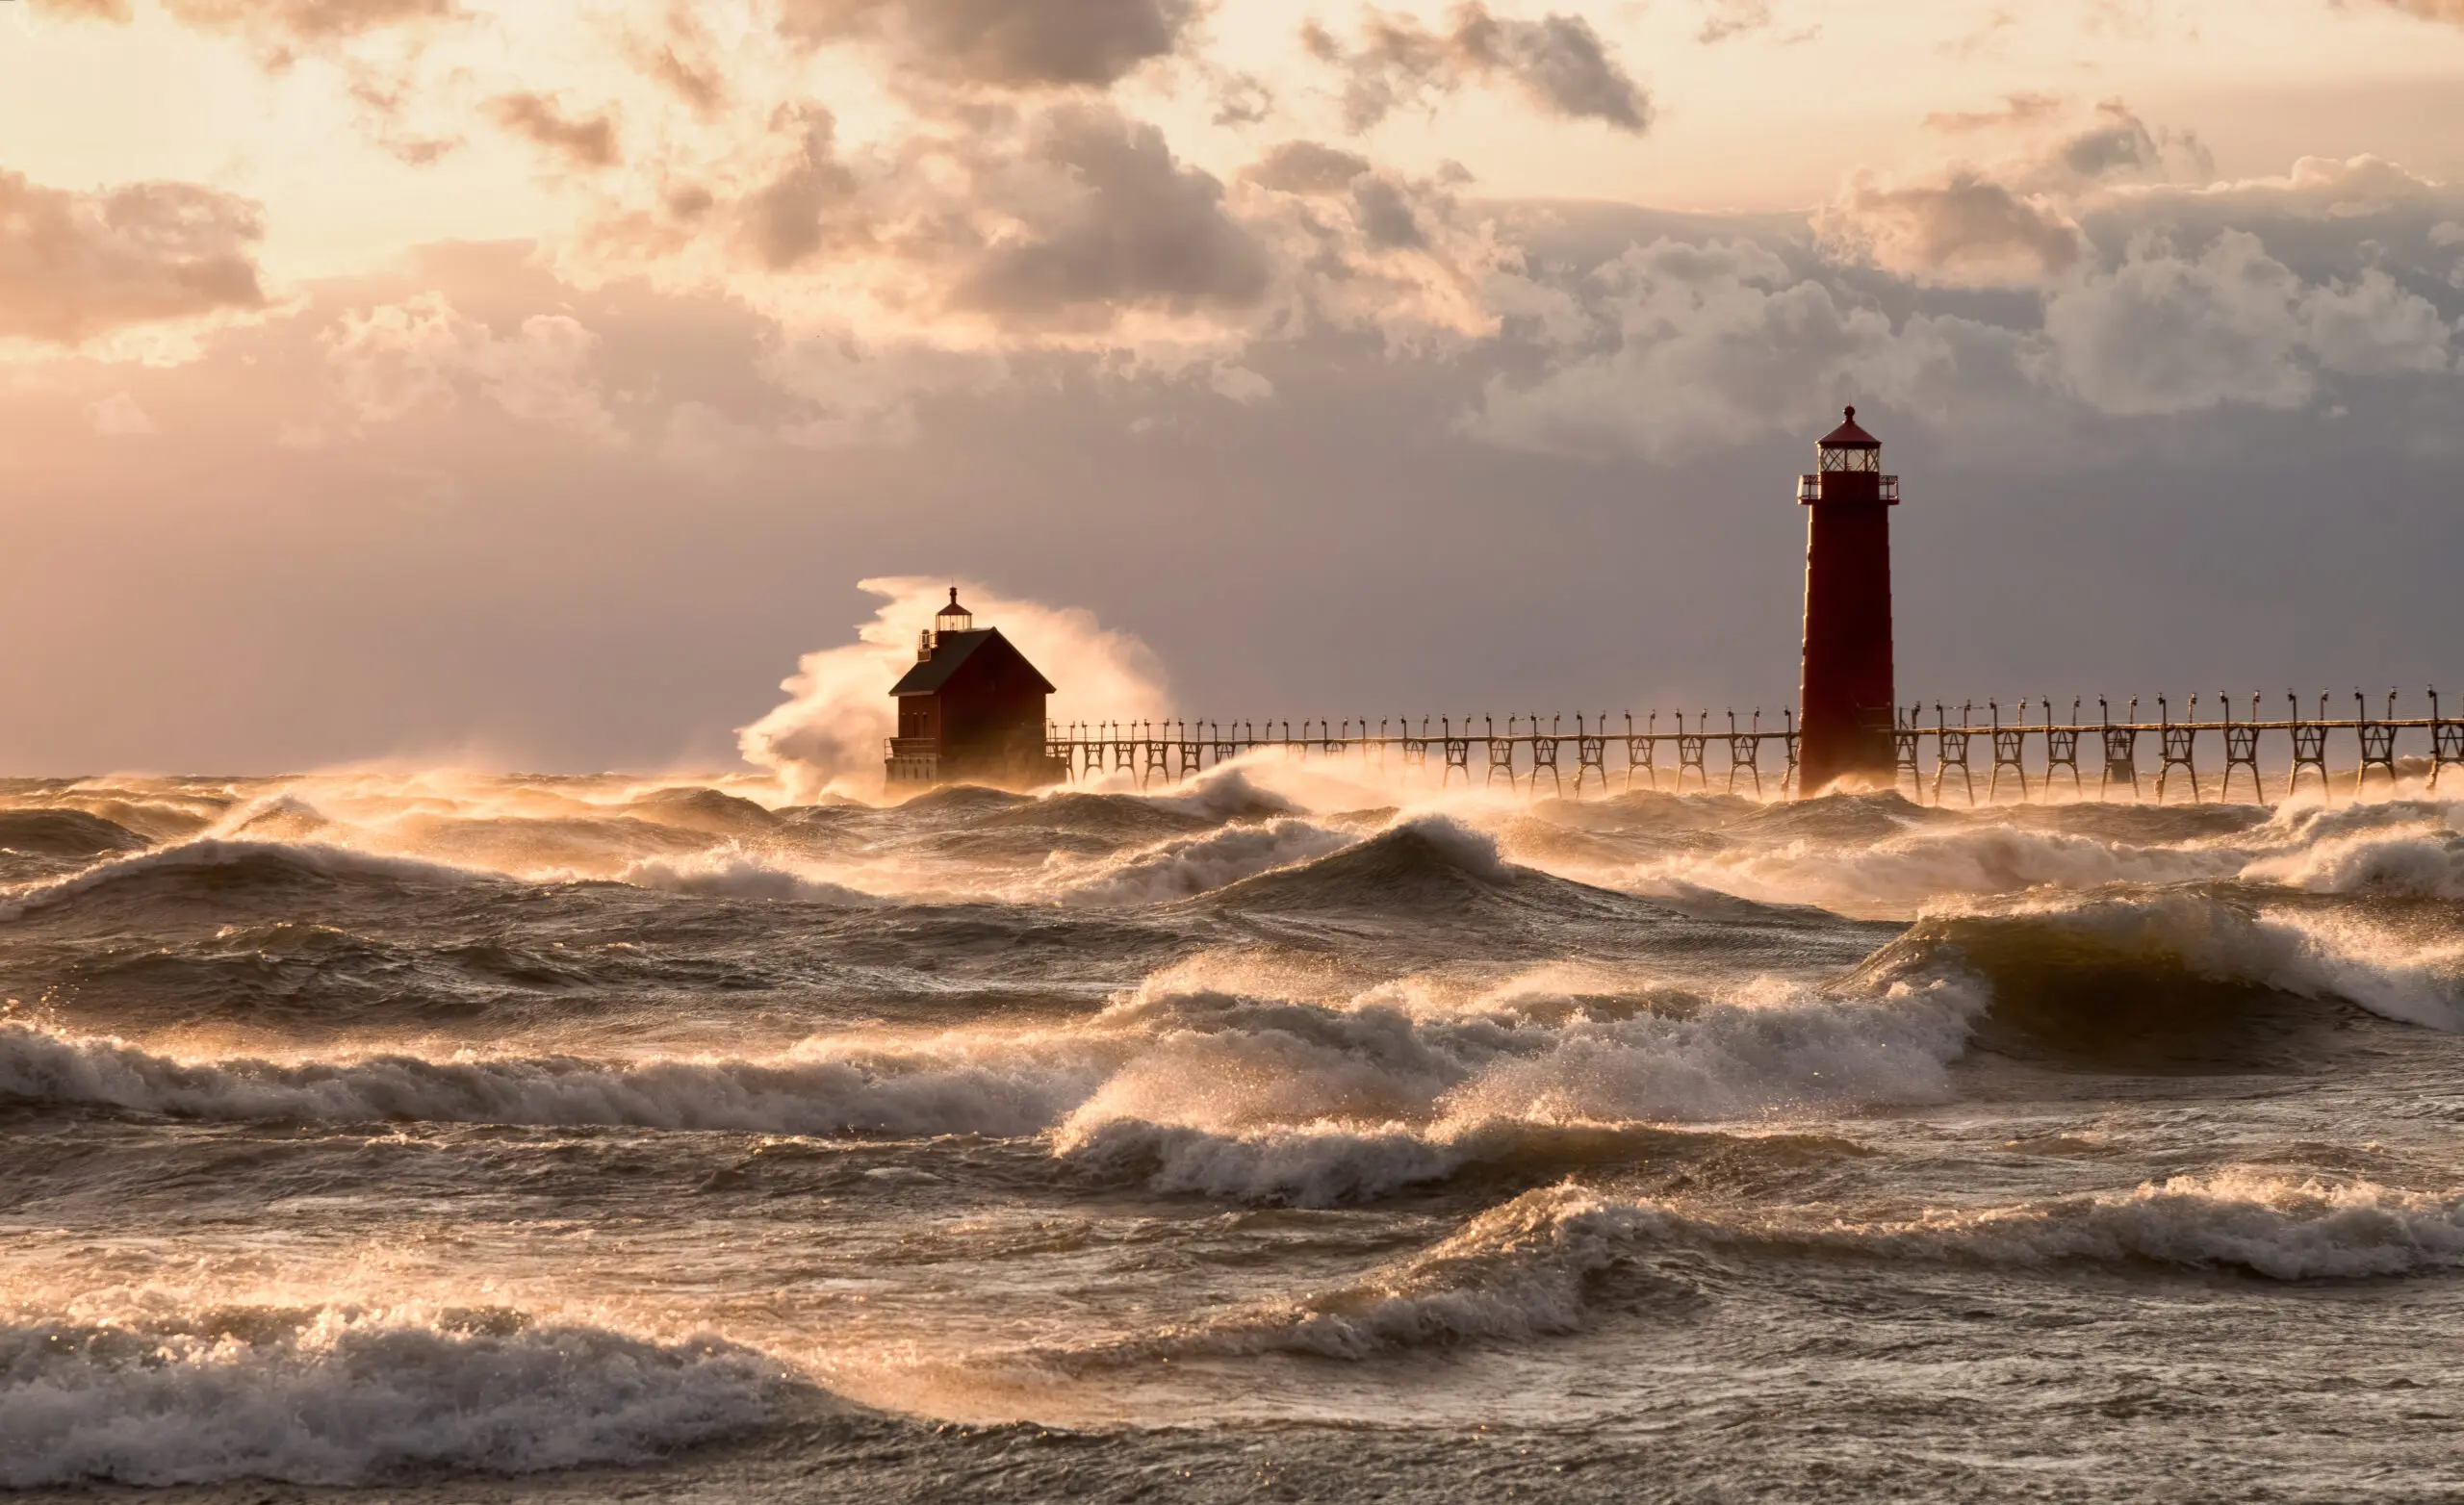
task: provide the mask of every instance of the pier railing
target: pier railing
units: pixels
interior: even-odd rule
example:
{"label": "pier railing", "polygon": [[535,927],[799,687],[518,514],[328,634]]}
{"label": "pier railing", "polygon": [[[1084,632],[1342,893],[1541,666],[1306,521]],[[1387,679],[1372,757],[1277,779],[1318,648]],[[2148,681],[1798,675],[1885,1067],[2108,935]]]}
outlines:
{"label": "pier railing", "polygon": [[[1919,802],[1978,804],[1978,764],[1983,763],[1985,803],[2047,794],[2085,798],[2092,771],[2096,798],[2172,799],[2183,784],[2191,801],[2230,800],[2237,784],[2264,804],[2272,778],[2286,797],[2308,784],[2323,794],[2362,793],[2375,777],[2393,785],[2402,763],[2425,765],[2433,790],[2449,766],[2464,770],[2464,714],[2450,718],[2432,687],[2426,715],[2400,715],[2399,693],[2389,690],[2380,707],[2356,690],[2352,716],[2330,715],[2330,696],[2317,696],[2313,712],[2288,691],[2282,715],[2267,716],[2268,698],[2216,698],[2206,718],[2194,695],[2176,718],[2170,697],[2156,697],[2152,721],[2135,698],[2119,708],[2099,698],[2096,718],[2084,718],[2085,698],[2074,699],[2061,720],[2048,700],[2024,699],[2007,713],[1998,701],[1910,705],[1893,710],[1896,785]],[[1141,787],[1175,780],[1262,751],[1289,758],[1333,760],[1442,788],[1505,785],[1514,793],[1572,796],[1643,788],[1673,792],[1797,793],[1798,735],[1790,711],[1770,726],[1761,712],[1725,711],[1717,723],[1706,710],[1560,716],[1492,716],[1221,721],[1178,719],[1059,724],[1047,727],[1046,751],[1075,781],[1116,772],[1131,773]]]}

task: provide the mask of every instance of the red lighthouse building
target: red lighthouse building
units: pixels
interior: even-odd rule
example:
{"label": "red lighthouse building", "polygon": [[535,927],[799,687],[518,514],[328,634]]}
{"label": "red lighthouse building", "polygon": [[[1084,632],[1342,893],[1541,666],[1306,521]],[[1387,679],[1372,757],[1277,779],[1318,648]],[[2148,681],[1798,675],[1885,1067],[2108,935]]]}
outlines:
{"label": "red lighthouse building", "polygon": [[916,661],[891,689],[898,705],[898,734],[889,744],[886,772],[892,788],[964,782],[1025,790],[1058,782],[1066,773],[1061,761],[1048,755],[1046,738],[1047,698],[1057,690],[996,627],[979,628],[952,587],[949,600],[921,637]]}
{"label": "red lighthouse building", "polygon": [[1840,426],[1818,442],[1818,472],[1799,477],[1799,502],[1810,508],[1801,684],[1799,789],[1811,795],[1843,778],[1890,782],[1894,773],[1893,711],[1895,701],[1888,509],[1899,504],[1899,477],[1881,473],[1881,443],[1858,424],[1852,405]]}

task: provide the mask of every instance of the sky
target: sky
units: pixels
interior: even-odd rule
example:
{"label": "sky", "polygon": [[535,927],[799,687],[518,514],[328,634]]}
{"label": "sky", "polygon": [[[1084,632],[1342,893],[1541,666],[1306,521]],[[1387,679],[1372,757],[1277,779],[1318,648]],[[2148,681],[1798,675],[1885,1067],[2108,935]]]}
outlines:
{"label": "sky", "polygon": [[727,768],[825,680],[856,685],[956,581],[1062,683],[1061,715],[1278,718],[1782,707],[1793,687],[1805,525],[1793,480],[1849,401],[1905,481],[1893,526],[1903,700],[2284,693],[2464,680],[2464,0],[1523,0],[1361,5],[1340,0],[0,0],[0,773],[249,772],[416,761],[543,770]]}

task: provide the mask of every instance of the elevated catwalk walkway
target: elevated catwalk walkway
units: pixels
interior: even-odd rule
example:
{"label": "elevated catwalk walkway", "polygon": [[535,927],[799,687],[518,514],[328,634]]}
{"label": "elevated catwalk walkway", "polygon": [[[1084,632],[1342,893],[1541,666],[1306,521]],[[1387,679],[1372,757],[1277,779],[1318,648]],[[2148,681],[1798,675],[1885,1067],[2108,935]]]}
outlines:
{"label": "elevated catwalk walkway", "polygon": [[[2288,693],[2282,716],[2266,717],[2264,697],[2253,694],[2244,717],[2226,696],[2204,720],[2195,695],[2176,719],[2169,698],[2158,697],[2152,721],[2134,699],[2118,715],[2100,699],[2097,719],[2083,719],[2081,699],[2058,721],[2048,701],[2023,700],[2007,715],[1997,701],[1958,706],[1912,704],[1894,712],[1898,787],[1919,801],[1979,803],[1979,765],[1985,773],[1982,799],[2088,796],[2091,770],[2096,798],[2231,800],[2237,787],[2259,802],[2308,787],[2326,794],[2360,793],[2375,778],[2394,783],[2400,759],[2425,759],[2433,789],[2451,765],[2464,772],[2464,716],[2449,719],[2432,688],[2426,716],[2400,716],[2397,692],[2387,692],[2380,713],[2356,690],[2351,717],[2331,716],[2328,695],[2318,696],[2314,715]],[[1529,797],[1632,789],[1796,795],[1797,733],[1791,712],[1771,727],[1760,712],[1725,712],[1716,727],[1709,710],[1670,714],[1671,728],[1660,728],[1661,714],[1540,716],[1399,718],[1242,722],[1191,720],[1081,723],[1047,727],[1046,750],[1074,781],[1119,771],[1133,775],[1142,788],[1174,780],[1264,750],[1292,759],[1327,759],[1440,787],[1505,785]],[[2348,771],[2330,778],[2331,754]]]}

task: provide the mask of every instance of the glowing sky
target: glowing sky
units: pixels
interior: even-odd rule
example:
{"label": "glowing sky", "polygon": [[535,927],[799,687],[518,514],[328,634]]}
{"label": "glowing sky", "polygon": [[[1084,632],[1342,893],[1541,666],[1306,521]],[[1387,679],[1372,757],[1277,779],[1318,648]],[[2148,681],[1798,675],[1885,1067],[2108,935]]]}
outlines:
{"label": "glowing sky", "polygon": [[1096,615],[1154,648],[1184,709],[1221,716],[1782,701],[1790,679],[1799,540],[1788,482],[1838,402],[1858,400],[1909,481],[1900,549],[1903,680],[1926,696],[2455,677],[2464,237],[2464,13],[2455,0],[1811,4],[1802,0],[1491,0],[1484,6],[1173,0],[0,0],[0,769],[275,767],[390,755],[580,767],[722,760],[802,652],[848,639],[873,574],[954,575]]}

